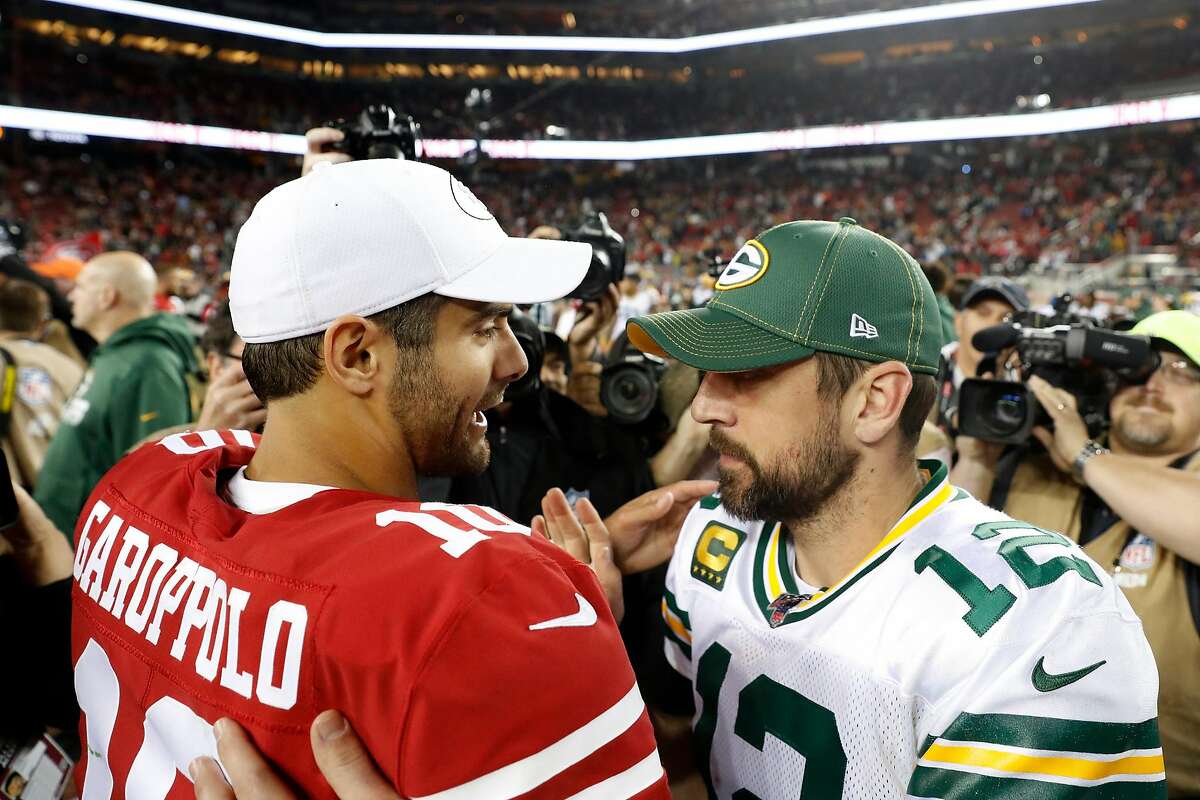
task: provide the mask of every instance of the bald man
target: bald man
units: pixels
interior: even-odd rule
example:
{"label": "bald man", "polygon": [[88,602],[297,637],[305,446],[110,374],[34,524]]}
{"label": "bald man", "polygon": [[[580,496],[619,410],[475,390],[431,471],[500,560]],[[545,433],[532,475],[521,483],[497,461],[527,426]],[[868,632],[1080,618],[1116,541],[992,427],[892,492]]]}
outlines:
{"label": "bald man", "polygon": [[190,422],[193,413],[187,377],[197,370],[194,339],[185,319],[176,315],[156,313],[154,301],[158,278],[148,261],[135,253],[121,251],[102,254],[85,264],[70,295],[74,325],[90,334],[99,345],[92,355],[86,374],[64,409],[60,426],[50,445],[37,484],[36,499],[59,529],[71,538],[79,513],[93,487],[129,448],[157,430]]}

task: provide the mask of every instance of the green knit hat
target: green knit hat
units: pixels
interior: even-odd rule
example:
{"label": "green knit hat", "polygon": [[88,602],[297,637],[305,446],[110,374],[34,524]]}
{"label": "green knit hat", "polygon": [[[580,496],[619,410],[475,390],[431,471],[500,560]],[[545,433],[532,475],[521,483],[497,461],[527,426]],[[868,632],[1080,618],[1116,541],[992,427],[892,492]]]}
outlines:
{"label": "green knit hat", "polygon": [[643,351],[673,358],[701,370],[724,372],[749,370],[807,358],[818,350],[872,362],[901,361],[915,373],[937,374],[942,343],[940,317],[935,295],[917,262],[895,243],[858,225],[852,218],[837,221],[795,221],[775,227],[743,244],[715,284],[716,293],[705,308],[660,313],[631,319],[628,328],[629,341]]}

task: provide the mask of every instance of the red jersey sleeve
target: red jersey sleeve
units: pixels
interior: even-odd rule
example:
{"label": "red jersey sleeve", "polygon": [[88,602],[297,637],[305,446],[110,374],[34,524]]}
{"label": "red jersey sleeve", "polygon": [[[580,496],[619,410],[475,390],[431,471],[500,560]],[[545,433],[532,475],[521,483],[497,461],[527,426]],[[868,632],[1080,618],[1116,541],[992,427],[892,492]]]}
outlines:
{"label": "red jersey sleeve", "polygon": [[463,607],[416,674],[399,743],[397,790],[415,800],[594,798],[607,800],[669,798],[649,718],[615,623],[598,582],[588,568],[563,554],[543,552],[512,565]]}

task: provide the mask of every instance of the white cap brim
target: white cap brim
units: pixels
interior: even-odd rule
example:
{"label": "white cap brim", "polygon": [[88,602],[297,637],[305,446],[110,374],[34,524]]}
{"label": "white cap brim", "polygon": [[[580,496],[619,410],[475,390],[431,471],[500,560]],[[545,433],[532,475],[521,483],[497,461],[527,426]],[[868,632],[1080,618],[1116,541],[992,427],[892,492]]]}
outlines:
{"label": "white cap brim", "polygon": [[455,280],[433,290],[435,294],[458,299],[494,303],[528,304],[552,301],[563,297],[576,288],[585,276],[592,259],[592,247],[587,243],[508,237],[498,250]]}

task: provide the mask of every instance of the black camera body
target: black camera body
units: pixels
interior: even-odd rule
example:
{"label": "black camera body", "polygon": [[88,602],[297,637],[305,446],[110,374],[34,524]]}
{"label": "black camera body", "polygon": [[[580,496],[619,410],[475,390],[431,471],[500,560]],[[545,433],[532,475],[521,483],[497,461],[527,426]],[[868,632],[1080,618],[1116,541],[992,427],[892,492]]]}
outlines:
{"label": "black camera body", "polygon": [[618,285],[625,276],[626,258],[624,238],[611,227],[605,214],[600,211],[588,215],[574,228],[563,231],[563,239],[592,245],[592,258],[587,272],[579,285],[567,297],[590,301],[597,300],[604,296],[609,285]]}
{"label": "black camera body", "polygon": [[386,104],[367,105],[353,120],[339,119],[327,125],[341,131],[345,137],[342,141],[331,145],[332,149],[344,152],[356,160],[384,158],[396,158],[415,161],[417,157],[417,144],[421,138],[419,125],[412,116],[400,113]]}
{"label": "black camera body", "polygon": [[[1034,374],[1074,395],[1079,412],[1093,437],[1108,427],[1108,404],[1121,383],[1132,384],[1145,382],[1158,366],[1160,360],[1148,337],[1132,335],[1098,327],[1087,321],[1068,318],[1064,322],[1043,327],[1028,326],[1019,321],[990,327],[978,332],[971,341],[977,349],[992,356],[1014,346],[1020,360],[1018,381],[967,379],[961,385],[959,399],[959,429],[962,434],[993,442],[1020,444],[1031,438],[1034,426],[1052,426],[1052,421],[1024,383]],[[980,371],[990,371],[983,364]]]}
{"label": "black camera body", "polygon": [[622,333],[614,343],[601,376],[600,399],[611,419],[619,423],[629,425],[638,425],[646,421],[659,405],[660,383],[667,370],[666,362],[659,357],[642,352],[630,345],[626,334]]}

